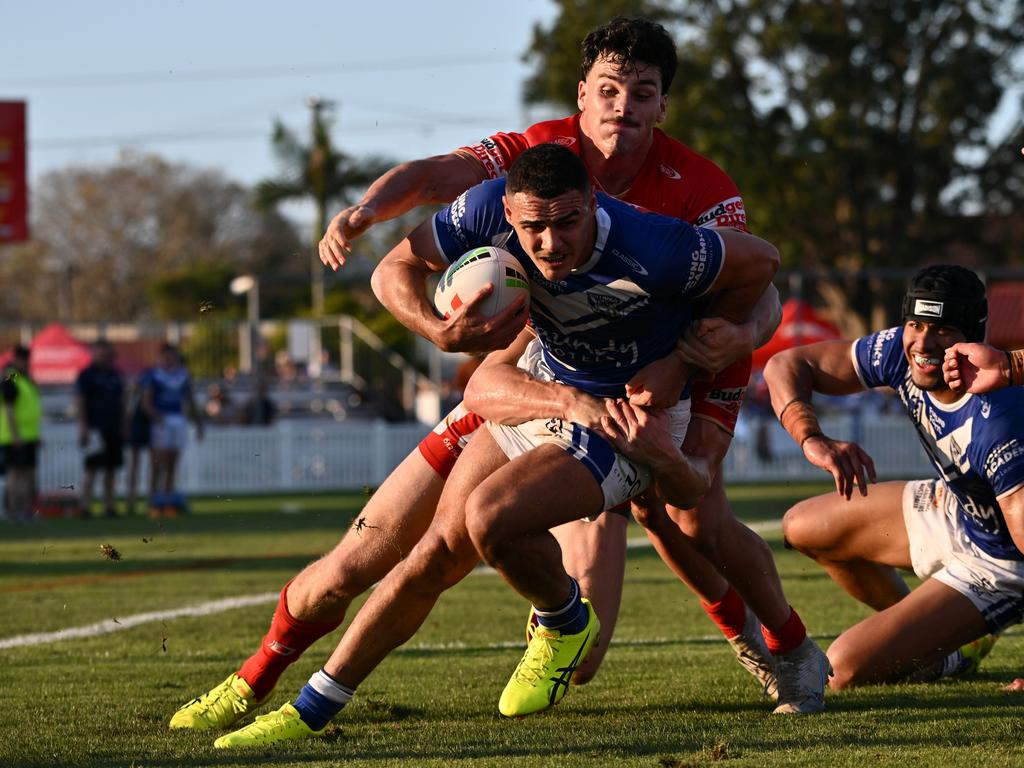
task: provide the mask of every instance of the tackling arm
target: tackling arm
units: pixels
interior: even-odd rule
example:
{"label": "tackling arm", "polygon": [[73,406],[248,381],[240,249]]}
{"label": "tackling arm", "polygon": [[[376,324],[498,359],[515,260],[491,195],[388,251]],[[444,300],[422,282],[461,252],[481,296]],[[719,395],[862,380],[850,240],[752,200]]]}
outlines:
{"label": "tackling arm", "polygon": [[765,240],[749,234],[730,229],[715,230],[722,239],[725,250],[724,264],[708,292],[716,293],[714,309],[716,315],[735,324],[745,323],[751,315],[751,311],[766,291],[779,266],[780,258],[777,249]]}
{"label": "tackling arm", "polygon": [[515,365],[534,335],[529,328],[525,328],[513,344],[503,350],[491,353],[474,373],[464,393],[464,403],[469,410],[494,423],[513,425],[540,418],[558,418],[600,430],[602,416],[606,414],[603,400],[561,383],[537,379]]}
{"label": "tackling arm", "polygon": [[388,171],[371,184],[359,202],[339,212],[331,221],[319,245],[319,254],[323,264],[337,270],[352,251],[352,242],[375,224],[395,218],[420,205],[451,202],[458,194],[487,178],[484,168],[472,154],[466,151],[457,151],[452,153],[403,163]]}

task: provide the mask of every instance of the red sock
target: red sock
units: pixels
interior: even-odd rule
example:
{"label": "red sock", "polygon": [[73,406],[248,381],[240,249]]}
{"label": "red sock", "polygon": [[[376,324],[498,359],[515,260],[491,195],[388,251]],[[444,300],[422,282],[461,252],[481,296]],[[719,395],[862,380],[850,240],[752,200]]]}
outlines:
{"label": "red sock", "polygon": [[268,633],[264,636],[260,649],[243,664],[237,674],[250,685],[258,699],[262,699],[272,691],[284,671],[294,662],[316,641],[336,629],[342,621],[319,624],[302,622],[290,615],[287,609],[286,594],[291,581],[282,590]]}
{"label": "red sock", "polygon": [[801,643],[807,635],[805,626],[796,611],[791,607],[791,613],[786,622],[779,628],[775,630],[769,630],[766,626],[762,626],[762,633],[769,651],[774,655],[784,654],[796,648]]}
{"label": "red sock", "polygon": [[746,606],[741,596],[733,587],[729,586],[728,590],[719,601],[711,603],[701,601],[701,606],[718,627],[726,638],[733,638],[740,634],[744,629],[746,618]]}

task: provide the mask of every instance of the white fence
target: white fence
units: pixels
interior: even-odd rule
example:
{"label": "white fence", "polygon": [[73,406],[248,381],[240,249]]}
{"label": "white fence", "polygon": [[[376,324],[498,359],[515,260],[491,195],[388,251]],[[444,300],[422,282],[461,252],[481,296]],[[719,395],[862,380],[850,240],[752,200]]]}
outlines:
{"label": "white fence", "polygon": [[[390,424],[383,422],[311,422],[307,420],[282,420],[268,427],[212,427],[202,442],[191,436],[179,470],[179,485],[186,493],[201,494],[291,492],[354,489],[378,485],[429,430],[422,424]],[[928,477],[934,475],[915,434],[904,415],[867,418],[859,425],[851,417],[836,417],[823,420],[823,428],[831,435],[857,439],[874,459],[880,477],[888,479]],[[771,422],[771,459],[759,456],[754,443],[754,429],[741,429],[726,460],[726,476],[730,482],[773,482],[825,480],[826,475],[809,464],[777,423]],[[71,424],[47,426],[40,456],[39,481],[42,491],[78,486],[82,457],[77,445],[77,428]],[[139,488],[144,494],[146,487],[145,474]]]}

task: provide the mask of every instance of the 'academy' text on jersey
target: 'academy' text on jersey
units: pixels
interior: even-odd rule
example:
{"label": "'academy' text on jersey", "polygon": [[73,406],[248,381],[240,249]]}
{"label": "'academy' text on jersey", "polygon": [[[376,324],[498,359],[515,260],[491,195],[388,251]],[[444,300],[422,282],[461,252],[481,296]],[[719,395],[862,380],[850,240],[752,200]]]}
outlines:
{"label": "'academy' text on jersey", "polygon": [[1009,388],[986,395],[966,395],[952,405],[944,405],[914,385],[903,349],[903,328],[897,326],[854,341],[852,350],[853,362],[863,384],[868,387],[889,386],[896,390],[915,426],[928,456],[957,502],[958,513],[969,537],[975,545],[993,557],[1010,560],[1024,560],[1024,555],[1015,546],[1009,534],[998,500],[1024,486],[1024,447],[1019,443],[1024,431],[1024,396],[1019,388]]}
{"label": "'academy' text on jersey", "polygon": [[507,249],[519,259],[531,282],[530,318],[542,344],[545,361],[560,381],[599,396],[623,396],[625,384],[645,365],[668,354],[693,317],[691,300],[707,292],[720,272],[724,257],[722,240],[713,230],[697,228],[675,219],[638,211],[633,207],[598,192],[596,244],[591,257],[565,280],[554,282],[544,279],[521,247],[511,225],[505,220],[502,199],[505,187],[504,178],[479,184],[433,217],[435,239],[441,253],[451,262],[473,247],[496,245]]}

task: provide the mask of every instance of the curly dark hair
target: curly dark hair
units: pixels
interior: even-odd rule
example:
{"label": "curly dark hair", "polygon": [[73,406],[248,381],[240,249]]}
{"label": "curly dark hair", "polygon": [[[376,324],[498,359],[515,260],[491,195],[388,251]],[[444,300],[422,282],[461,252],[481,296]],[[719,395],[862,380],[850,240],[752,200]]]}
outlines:
{"label": "curly dark hair", "polygon": [[634,68],[641,64],[655,66],[661,73],[661,94],[667,93],[674,77],[678,63],[675,43],[662,25],[644,18],[628,18],[619,16],[605,25],[589,33],[581,45],[581,80],[585,80],[589,72],[600,57],[606,57],[621,68]]}

